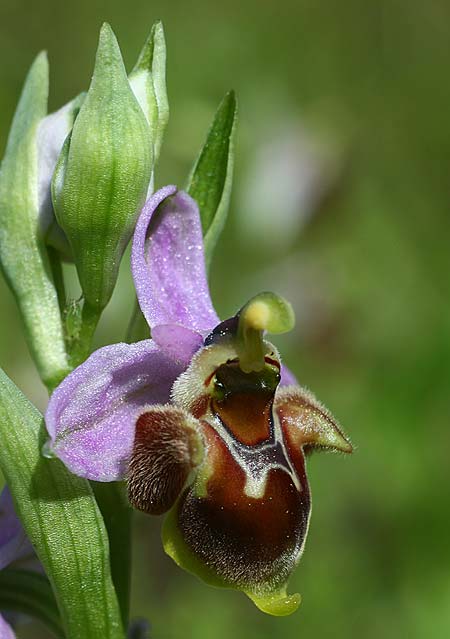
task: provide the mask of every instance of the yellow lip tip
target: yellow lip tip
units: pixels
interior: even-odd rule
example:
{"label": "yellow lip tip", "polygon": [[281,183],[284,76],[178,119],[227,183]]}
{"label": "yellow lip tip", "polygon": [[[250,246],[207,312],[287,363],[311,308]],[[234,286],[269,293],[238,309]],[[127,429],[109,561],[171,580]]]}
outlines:
{"label": "yellow lip tip", "polygon": [[280,596],[280,594],[276,595],[259,597],[253,595],[249,595],[252,600],[255,604],[262,612],[275,616],[286,616],[295,612],[301,604],[301,596],[298,592],[289,596],[285,594]]}

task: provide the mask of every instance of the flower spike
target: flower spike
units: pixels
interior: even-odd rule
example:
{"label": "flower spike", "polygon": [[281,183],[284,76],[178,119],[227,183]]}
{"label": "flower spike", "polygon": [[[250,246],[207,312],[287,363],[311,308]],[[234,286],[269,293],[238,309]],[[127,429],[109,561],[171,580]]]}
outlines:
{"label": "flower spike", "polygon": [[93,76],[90,86],[76,119],[70,136],[66,139],[57,164],[52,183],[52,196],[56,217],[70,244],[86,304],[98,313],[106,306],[114,289],[122,256],[133,231],[138,213],[145,199],[153,166],[152,138],[146,118],[129,84],[119,46],[111,27],[105,23],[101,28]]}

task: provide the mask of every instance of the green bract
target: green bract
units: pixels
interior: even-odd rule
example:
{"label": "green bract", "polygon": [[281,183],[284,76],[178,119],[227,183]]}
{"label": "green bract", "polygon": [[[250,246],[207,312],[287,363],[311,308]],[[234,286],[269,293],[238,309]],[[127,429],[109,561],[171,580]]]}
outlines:
{"label": "green bract", "polygon": [[223,229],[228,211],[231,193],[234,158],[234,138],[236,126],[237,104],[234,92],[230,91],[224,98],[218,108],[204,144],[190,176],[187,191],[198,203],[201,219],[204,238],[206,264],[209,266],[215,246]]}
{"label": "green bract", "polygon": [[6,278],[17,300],[25,325],[27,338],[42,379],[50,387],[55,385],[69,372],[57,296],[53,284],[49,261],[44,241],[44,236],[49,225],[48,216],[40,216],[40,203],[38,138],[39,126],[47,113],[48,79],[48,65],[46,55],[41,52],[31,67],[14,117],[4,159],[0,169],[0,261]]}
{"label": "green bract", "polygon": [[169,107],[165,80],[166,66],[166,49],[163,26],[161,22],[157,22],[153,26],[136,64],[129,76],[130,85],[143,111],[149,125],[153,142],[154,163],[156,163],[160,153],[164,133],[169,117]]}
{"label": "green bract", "polygon": [[114,289],[121,257],[133,230],[137,215],[145,199],[152,169],[152,136],[144,114],[129,84],[117,41],[109,25],[105,24],[101,30],[93,78],[88,92],[74,125],[71,136],[66,140],[54,176],[52,190],[56,216],[70,243],[86,304],[99,312],[106,306]]}

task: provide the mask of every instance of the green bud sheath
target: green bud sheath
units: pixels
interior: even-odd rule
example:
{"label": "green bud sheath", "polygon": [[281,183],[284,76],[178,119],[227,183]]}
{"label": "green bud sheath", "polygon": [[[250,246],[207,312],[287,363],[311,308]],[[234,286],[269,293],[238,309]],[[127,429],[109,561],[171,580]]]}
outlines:
{"label": "green bud sheath", "polygon": [[129,76],[130,85],[141,107],[149,125],[153,142],[154,164],[158,159],[166,126],[169,118],[169,106],[166,87],[166,49],[164,33],[162,24],[159,20],[153,26],[146,42],[140,54],[136,64]]}
{"label": "green bud sheath", "polygon": [[145,199],[152,169],[152,141],[149,126],[129,84],[117,41],[109,25],[104,24],[101,30],[93,78],[88,92],[74,125],[71,137],[66,140],[55,171],[52,187],[53,200],[56,216],[70,243],[84,296],[88,306],[100,312],[109,301],[116,282],[120,260],[133,230],[138,213]]}
{"label": "green bud sheath", "polygon": [[17,300],[24,321],[28,342],[42,379],[50,387],[56,385],[69,372],[57,296],[52,280],[46,249],[44,244],[42,222],[39,217],[38,166],[38,150],[37,146],[38,126],[47,113],[48,81],[48,63],[45,53],[41,53],[31,67],[14,117],[4,159],[0,169],[0,261],[7,281]]}

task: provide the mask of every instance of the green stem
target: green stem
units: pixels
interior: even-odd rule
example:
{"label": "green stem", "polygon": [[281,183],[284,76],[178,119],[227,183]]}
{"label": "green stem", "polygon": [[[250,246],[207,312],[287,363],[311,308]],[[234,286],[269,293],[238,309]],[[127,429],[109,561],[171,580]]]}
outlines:
{"label": "green stem", "polygon": [[47,247],[48,256],[53,278],[53,282],[57,293],[58,301],[61,313],[63,313],[66,302],[66,293],[61,260],[60,255],[57,250],[51,247]]}
{"label": "green stem", "polygon": [[111,572],[113,581],[117,595],[122,617],[123,626],[127,629],[129,617],[129,607],[131,572],[131,534],[132,510],[127,500],[124,482],[112,482],[108,483],[96,482],[90,482],[105,523],[109,538],[110,550]]}
{"label": "green stem", "polygon": [[145,339],[149,339],[150,336],[149,327],[144,317],[136,299],[135,303],[132,316],[127,330],[126,338],[127,342],[132,343]]}
{"label": "green stem", "polygon": [[74,368],[82,363],[91,354],[92,342],[94,334],[101,316],[102,310],[94,307],[90,305],[85,301],[82,309],[79,333],[70,351],[70,362],[72,367]]}

